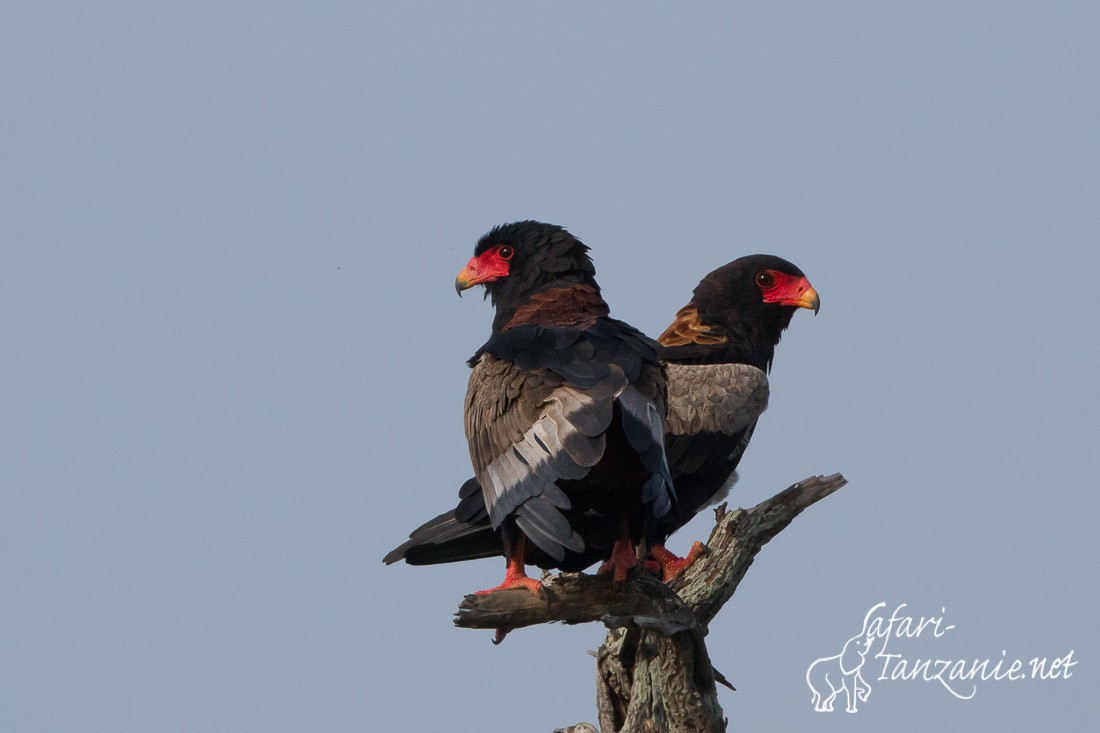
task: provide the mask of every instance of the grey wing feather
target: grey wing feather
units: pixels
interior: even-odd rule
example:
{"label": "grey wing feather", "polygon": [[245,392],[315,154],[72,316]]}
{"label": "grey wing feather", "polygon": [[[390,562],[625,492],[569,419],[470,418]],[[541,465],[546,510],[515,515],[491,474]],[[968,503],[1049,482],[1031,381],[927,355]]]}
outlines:
{"label": "grey wing feather", "polygon": [[584,543],[581,537],[573,531],[564,515],[542,496],[536,496],[528,500],[516,510],[516,523],[520,530],[538,546],[545,549],[555,560],[562,560],[565,548],[581,553],[584,549]]}
{"label": "grey wing feather", "polygon": [[671,508],[671,503],[675,495],[671,477],[664,450],[664,422],[658,404],[649,399],[633,386],[627,386],[619,396],[619,401],[622,411],[624,432],[630,445],[639,453],[644,467],[652,474],[642,489],[642,502],[652,503],[652,516],[663,517]]}
{"label": "grey wing feather", "polygon": [[506,517],[515,516],[518,526],[531,541],[557,560],[563,556],[564,548],[583,551],[583,541],[570,527],[561,510],[570,508],[570,501],[557,485],[558,480],[581,479],[601,460],[605,447],[605,432],[612,421],[614,396],[626,386],[626,377],[614,367],[608,377],[589,389],[581,390],[541,371],[525,372],[514,364],[484,353],[472,369],[466,402],[466,431],[476,477],[480,483],[493,530],[499,528]]}
{"label": "grey wing feather", "polygon": [[693,435],[703,432],[718,432],[731,435],[753,424],[767,408],[769,391],[767,375],[761,369],[741,364],[687,365],[670,363],[666,365],[668,392],[666,431],[676,435]]}

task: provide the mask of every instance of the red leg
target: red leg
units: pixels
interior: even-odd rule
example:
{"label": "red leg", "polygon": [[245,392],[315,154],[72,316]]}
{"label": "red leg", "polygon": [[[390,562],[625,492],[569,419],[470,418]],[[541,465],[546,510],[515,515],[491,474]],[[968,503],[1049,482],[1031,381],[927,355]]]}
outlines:
{"label": "red leg", "polygon": [[515,547],[507,562],[505,579],[500,585],[485,590],[477,591],[476,595],[490,594],[497,591],[521,588],[525,588],[541,598],[543,586],[541,582],[527,576],[523,559],[524,555],[525,538],[521,536],[515,544]]}
{"label": "red leg", "polygon": [[637,554],[630,538],[625,521],[619,537],[614,544],[610,559],[602,564],[597,573],[613,572],[614,583],[621,583],[625,581],[631,569],[638,564]]}
{"label": "red leg", "polygon": [[694,542],[688,556],[681,558],[669,551],[662,545],[654,545],[650,551],[650,556],[660,565],[662,572],[662,579],[666,582],[677,578],[701,556],[706,553],[706,546],[700,542]]}

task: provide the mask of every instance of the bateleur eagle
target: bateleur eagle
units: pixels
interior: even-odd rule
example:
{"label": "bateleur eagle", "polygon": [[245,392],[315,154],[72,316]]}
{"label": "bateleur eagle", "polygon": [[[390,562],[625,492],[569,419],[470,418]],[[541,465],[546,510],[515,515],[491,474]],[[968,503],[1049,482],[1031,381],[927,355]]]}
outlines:
{"label": "bateleur eagle", "polygon": [[[707,274],[695,289],[692,298],[659,339],[667,373],[668,394],[665,441],[665,452],[678,495],[673,509],[659,520],[652,555],[661,565],[665,579],[678,576],[703,549],[697,542],[684,560],[663,549],[664,540],[705,507],[723,499],[736,478],[735,471],[769,399],[768,376],[776,345],[798,307],[819,310],[819,298],[801,270],[790,262],[772,255],[753,255],[736,260]],[[434,518],[412,532],[409,540],[384,557],[387,564],[403,559],[411,565],[424,565],[488,557],[501,554],[501,535],[491,528],[476,477],[460,487],[458,507]],[[566,570],[580,570],[601,559],[591,551],[570,558]],[[609,531],[590,528],[589,533],[600,539]],[[602,518],[589,516],[587,521],[597,525]]]}
{"label": "bateleur eagle", "polygon": [[465,403],[465,430],[479,493],[470,488],[470,500],[485,511],[488,525],[501,538],[494,549],[507,557],[506,580],[494,590],[521,587],[540,593],[541,583],[526,576],[527,544],[543,566],[570,567],[583,555],[612,560],[617,581],[637,562],[635,545],[656,541],[656,522],[673,510],[674,490],[664,452],[665,381],[656,343],[629,325],[609,317],[586,245],[561,227],[530,221],[498,226],[479,240],[474,255],[455,280],[458,292],[481,284],[496,310],[490,338],[469,361],[471,372]]}
{"label": "bateleur eagle", "polygon": [[820,298],[800,269],[782,258],[769,255],[751,255],[732,262],[709,273],[694,290],[692,300],[678,312],[674,321],[659,338],[668,378],[668,407],[665,440],[666,455],[679,493],[676,508],[662,519],[658,532],[661,540],[650,549],[653,557],[661,566],[666,580],[680,575],[703,550],[702,543],[696,542],[687,558],[679,558],[664,549],[664,541],[704,508],[724,499],[737,477],[735,472],[770,396],[768,375],[776,346],[798,308],[807,308],[819,312]]}

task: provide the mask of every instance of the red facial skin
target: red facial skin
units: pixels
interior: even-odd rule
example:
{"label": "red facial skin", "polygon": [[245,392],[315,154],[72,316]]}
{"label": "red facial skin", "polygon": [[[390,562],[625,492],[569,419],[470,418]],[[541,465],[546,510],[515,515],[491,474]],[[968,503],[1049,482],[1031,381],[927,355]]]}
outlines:
{"label": "red facial skin", "polygon": [[[757,274],[757,284],[763,295],[763,302],[806,308],[814,310],[816,315],[819,308],[819,296],[805,277],[798,277],[775,270],[765,270]],[[771,282],[760,282],[764,274],[770,275]]]}
{"label": "red facial skin", "polygon": [[502,245],[486,251],[479,256],[471,258],[456,279],[456,289],[459,293],[473,286],[497,280],[508,276],[510,272],[510,261],[514,251],[509,245]]}

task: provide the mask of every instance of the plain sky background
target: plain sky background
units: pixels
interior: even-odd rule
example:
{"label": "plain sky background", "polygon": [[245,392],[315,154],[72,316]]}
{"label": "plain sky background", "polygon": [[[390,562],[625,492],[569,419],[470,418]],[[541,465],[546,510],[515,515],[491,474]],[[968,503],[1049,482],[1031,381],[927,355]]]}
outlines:
{"label": "plain sky background", "polygon": [[[712,659],[739,690],[720,694],[732,730],[1086,730],[1100,717],[1097,540],[1100,187],[1100,6],[1095,3],[387,3],[6,3],[0,30],[0,731],[545,731],[595,717],[592,657],[604,634],[599,626],[522,629],[494,648],[490,633],[453,629],[450,617],[464,593],[500,582],[502,560],[433,568],[383,567],[381,557],[421,521],[449,507],[471,469],[461,423],[468,357],[488,336],[492,311],[479,297],[456,298],[452,282],[480,235],[495,224],[530,217],[565,225],[590,245],[612,314],[658,335],[704,273],[744,253],[771,252],[798,263],[822,295],[821,315],[799,312],[777,351],[770,404],[744,461],[732,502],[749,506],[809,474],[844,472],[851,484],[801,517],[765,549],[708,637]],[[1076,655],[1071,680],[985,683],[971,701],[955,700],[935,682],[878,682],[858,715],[813,713],[803,675],[814,658],[836,653],[879,600],[957,625],[946,638],[913,640],[909,655],[953,659]],[[703,516],[670,543],[681,551],[710,528]]]}

